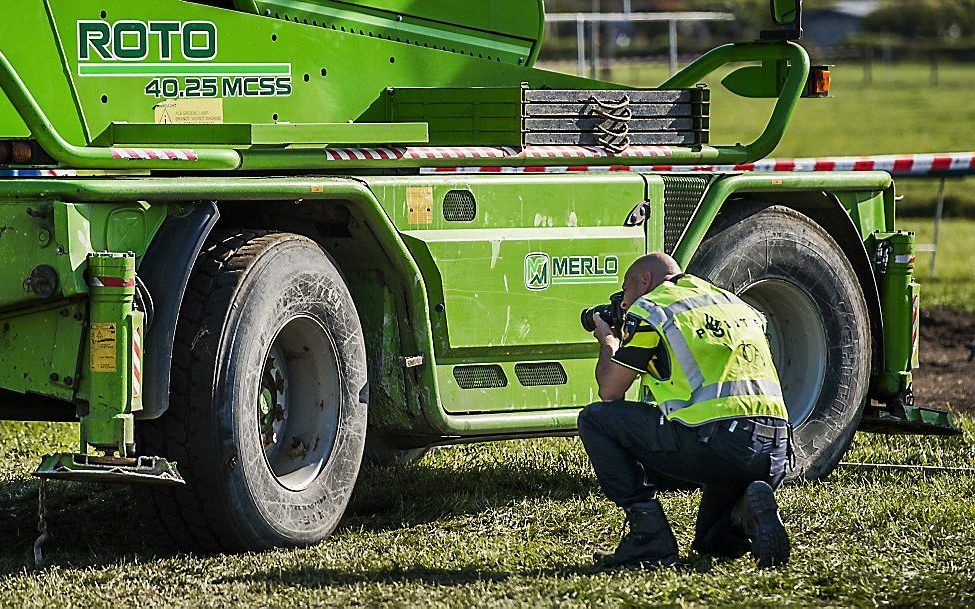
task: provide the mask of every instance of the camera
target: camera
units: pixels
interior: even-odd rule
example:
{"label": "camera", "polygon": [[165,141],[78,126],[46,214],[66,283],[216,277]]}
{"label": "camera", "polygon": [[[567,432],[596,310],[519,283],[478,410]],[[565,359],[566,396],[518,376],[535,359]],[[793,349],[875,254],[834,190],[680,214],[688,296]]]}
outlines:
{"label": "camera", "polygon": [[623,292],[621,291],[611,295],[609,304],[599,305],[591,308],[583,309],[581,315],[581,322],[584,329],[589,332],[595,331],[596,327],[592,315],[597,314],[612,328],[621,328],[623,324],[625,314],[622,308]]}

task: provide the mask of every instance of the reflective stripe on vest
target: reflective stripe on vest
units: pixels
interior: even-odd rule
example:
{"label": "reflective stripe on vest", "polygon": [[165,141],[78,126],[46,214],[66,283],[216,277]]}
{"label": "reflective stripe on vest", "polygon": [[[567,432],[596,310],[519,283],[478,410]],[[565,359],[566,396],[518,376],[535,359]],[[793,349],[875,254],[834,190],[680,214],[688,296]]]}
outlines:
{"label": "reflective stripe on vest", "polygon": [[676,359],[691,385],[692,391],[701,388],[704,382],[703,372],[694,358],[683,334],[673,323],[676,316],[699,308],[718,305],[745,304],[742,300],[724,293],[710,293],[695,296],[675,302],[666,307],[662,307],[651,301],[640,297],[630,308],[637,307],[646,314],[645,320],[665,337],[671,348]]}
{"label": "reflective stripe on vest", "polygon": [[697,403],[715,399],[745,396],[763,396],[783,398],[781,386],[778,382],[770,380],[732,380],[703,386],[695,390],[688,401],[678,400],[673,400],[658,404],[666,415]]}

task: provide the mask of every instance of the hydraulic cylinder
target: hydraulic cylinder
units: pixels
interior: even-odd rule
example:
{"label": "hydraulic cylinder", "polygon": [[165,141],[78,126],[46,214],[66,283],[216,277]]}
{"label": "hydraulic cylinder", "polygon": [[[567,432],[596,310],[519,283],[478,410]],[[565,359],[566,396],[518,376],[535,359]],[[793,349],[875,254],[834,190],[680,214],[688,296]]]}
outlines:
{"label": "hydraulic cylinder", "polygon": [[920,287],[915,281],[914,275],[915,263],[915,233],[899,231],[894,233],[878,234],[876,255],[877,271],[884,327],[883,369],[878,387],[882,393],[893,397],[901,394],[910,387],[912,370],[918,366],[919,324],[919,309]]}
{"label": "hydraulic cylinder", "polygon": [[108,453],[117,452],[119,456],[128,456],[134,449],[134,435],[133,412],[141,409],[141,369],[144,314],[135,309],[136,277],[134,253],[100,253],[89,255],[88,278],[90,293],[90,327],[88,371],[90,375],[90,397],[88,413],[81,419],[82,429],[81,448],[84,453],[89,445]]}

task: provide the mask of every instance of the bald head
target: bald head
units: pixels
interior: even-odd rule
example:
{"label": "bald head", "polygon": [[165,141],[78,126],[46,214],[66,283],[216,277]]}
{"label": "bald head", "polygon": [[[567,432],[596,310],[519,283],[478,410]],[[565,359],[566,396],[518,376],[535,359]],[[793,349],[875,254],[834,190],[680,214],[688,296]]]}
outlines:
{"label": "bald head", "polygon": [[678,263],[669,255],[662,253],[652,253],[641,257],[632,264],[626,272],[626,276],[637,275],[644,273],[650,273],[654,278],[656,282],[649,288],[652,290],[669,277],[680,274],[682,271]]}
{"label": "bald head", "polygon": [[629,267],[624,276],[623,289],[624,293],[623,304],[625,309],[633,302],[651,291],[667,280],[682,273],[680,266],[671,256],[663,253],[652,253],[639,258]]}

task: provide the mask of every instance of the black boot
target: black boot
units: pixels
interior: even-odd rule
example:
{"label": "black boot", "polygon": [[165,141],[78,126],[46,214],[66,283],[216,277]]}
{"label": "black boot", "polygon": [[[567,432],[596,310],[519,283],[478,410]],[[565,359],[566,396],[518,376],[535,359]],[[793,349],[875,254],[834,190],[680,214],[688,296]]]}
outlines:
{"label": "black boot", "polygon": [[678,558],[678,550],[676,541],[659,501],[655,499],[653,503],[642,505],[638,508],[630,508],[626,509],[629,529],[614,552],[597,551],[594,558],[598,567],[609,569],[635,565],[647,567],[668,566],[674,564]]}
{"label": "black boot", "polygon": [[759,568],[767,568],[786,564],[790,557],[791,550],[789,538],[779,514],[773,490],[766,482],[757,481],[751,483],[747,488],[744,496],[733,509],[732,520],[734,524],[743,529],[751,541],[751,554],[757,559]]}
{"label": "black boot", "polygon": [[705,531],[697,531],[691,548],[702,555],[714,556],[720,558],[735,559],[745,555],[751,548],[751,543],[745,532],[733,523],[729,515],[726,515]]}

